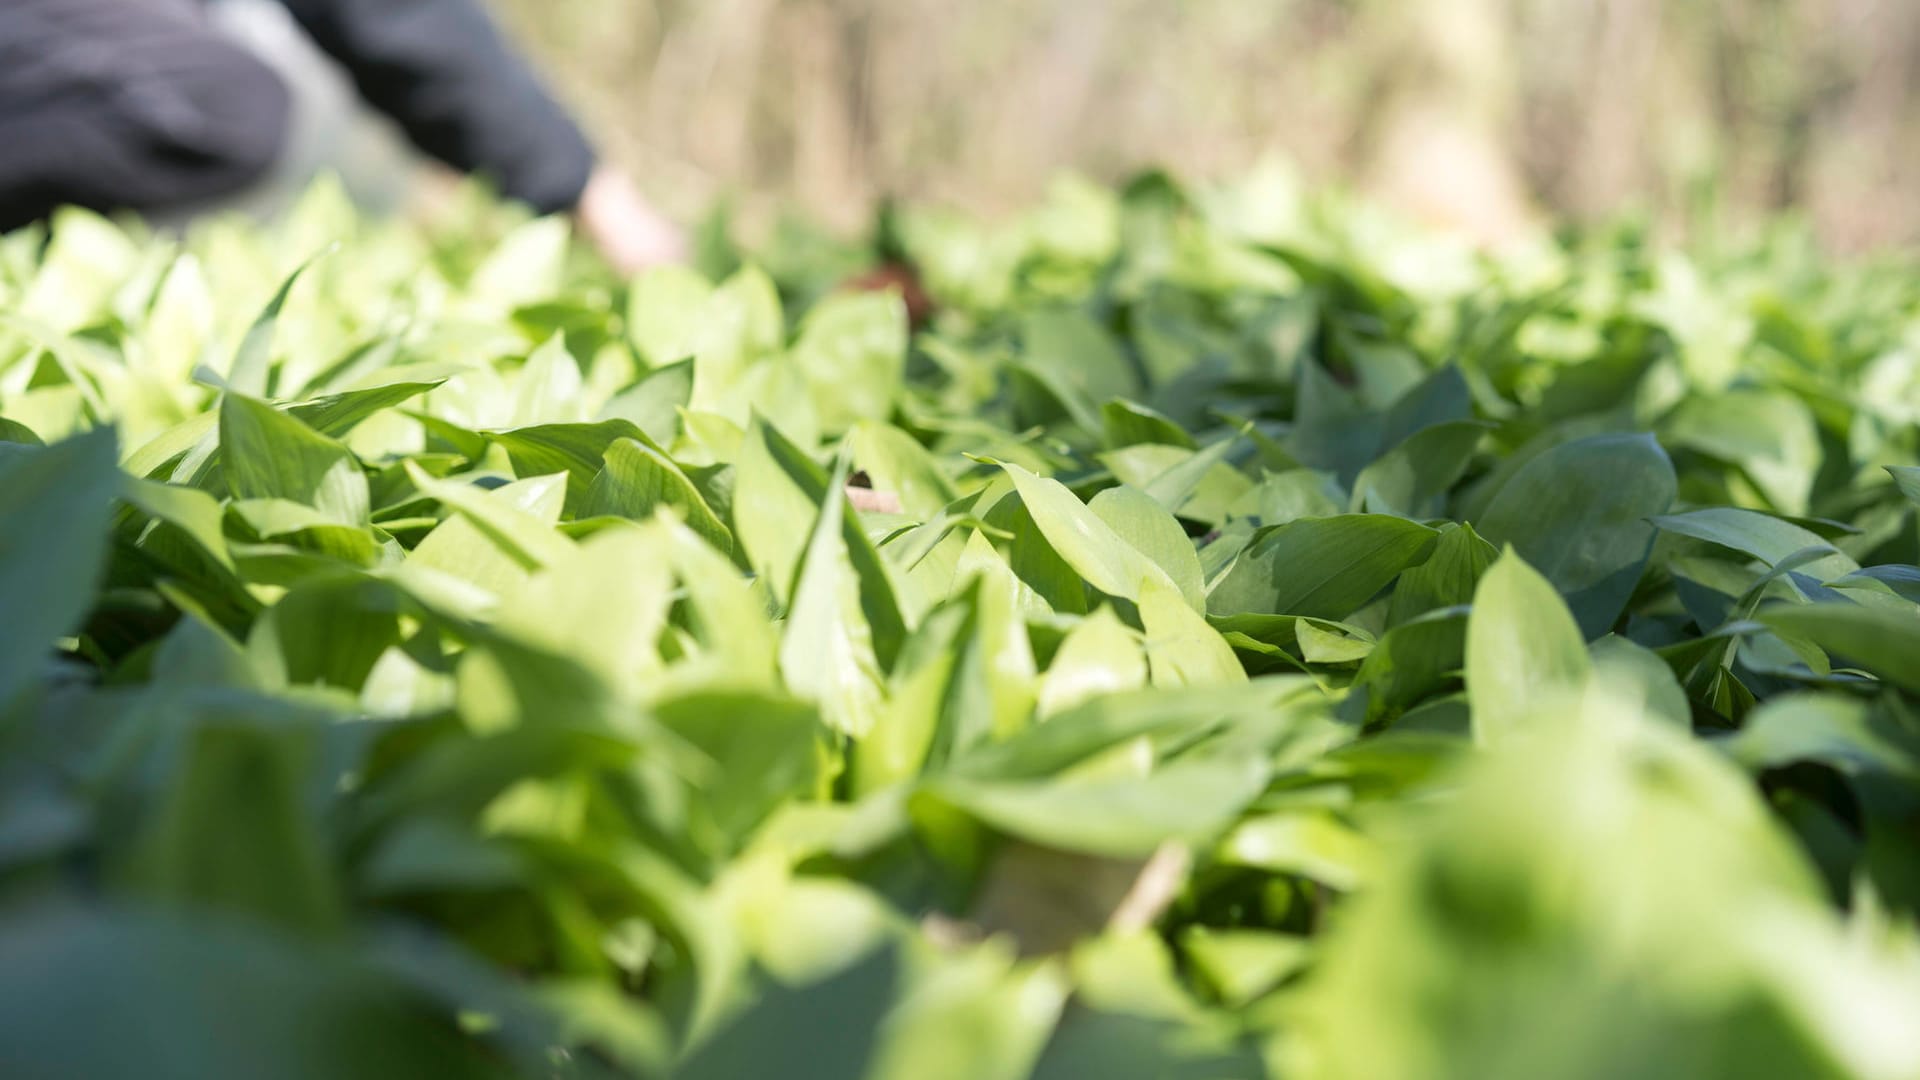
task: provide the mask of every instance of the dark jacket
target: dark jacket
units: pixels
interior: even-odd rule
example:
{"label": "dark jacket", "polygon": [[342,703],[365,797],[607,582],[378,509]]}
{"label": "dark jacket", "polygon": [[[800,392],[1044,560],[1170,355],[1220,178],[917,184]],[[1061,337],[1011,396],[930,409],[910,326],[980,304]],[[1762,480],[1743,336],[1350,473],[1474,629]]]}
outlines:
{"label": "dark jacket", "polygon": [[[210,26],[195,0],[0,0],[0,232],[39,219],[68,202],[103,210],[188,208],[238,192],[268,173],[285,141],[290,105],[287,89],[263,62]],[[548,213],[574,206],[594,165],[593,152],[577,127],[501,37],[475,0],[280,0],[313,39],[344,66],[368,103],[394,118],[420,149],[460,170],[489,176],[503,192]]]}
{"label": "dark jacket", "polygon": [[348,70],[364,99],[397,121],[420,149],[460,170],[490,175],[505,193],[547,212],[573,206],[595,161],[590,146],[564,110],[547,93],[524,60],[508,47],[476,0],[281,0],[309,35]]}

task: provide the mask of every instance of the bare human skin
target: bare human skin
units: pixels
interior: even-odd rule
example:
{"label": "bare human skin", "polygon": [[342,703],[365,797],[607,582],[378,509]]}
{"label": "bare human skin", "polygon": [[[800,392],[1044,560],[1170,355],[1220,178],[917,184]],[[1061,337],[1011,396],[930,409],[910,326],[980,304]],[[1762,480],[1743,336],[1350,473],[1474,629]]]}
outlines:
{"label": "bare human skin", "polygon": [[691,251],[681,228],[658,211],[642,194],[626,173],[603,163],[593,171],[573,213],[583,235],[621,275],[631,275],[655,266],[685,261]]}

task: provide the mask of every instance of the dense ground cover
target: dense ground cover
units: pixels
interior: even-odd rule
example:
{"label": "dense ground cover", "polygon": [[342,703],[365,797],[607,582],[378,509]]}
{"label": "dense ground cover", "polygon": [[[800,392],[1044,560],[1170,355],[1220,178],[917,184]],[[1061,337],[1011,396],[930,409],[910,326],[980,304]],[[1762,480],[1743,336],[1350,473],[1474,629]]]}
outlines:
{"label": "dense ground cover", "polygon": [[[1665,253],[1624,227],[1484,258],[1264,177],[1201,192],[1149,175],[1118,193],[1067,182],[1027,218],[995,228],[919,209],[888,212],[870,249],[787,230],[749,266],[713,231],[702,264],[617,284],[569,249],[565,226],[475,204],[435,230],[361,220],[324,184],[277,226],[210,223],[179,243],[76,211],[0,244],[0,1061],[8,1076],[161,1075],[1209,1076],[1920,1076],[1920,543],[1920,277],[1904,266],[1830,266],[1789,231],[1729,250]],[[925,297],[833,288],[875,254],[917,265]],[[892,493],[899,513],[854,510],[848,482]]]}

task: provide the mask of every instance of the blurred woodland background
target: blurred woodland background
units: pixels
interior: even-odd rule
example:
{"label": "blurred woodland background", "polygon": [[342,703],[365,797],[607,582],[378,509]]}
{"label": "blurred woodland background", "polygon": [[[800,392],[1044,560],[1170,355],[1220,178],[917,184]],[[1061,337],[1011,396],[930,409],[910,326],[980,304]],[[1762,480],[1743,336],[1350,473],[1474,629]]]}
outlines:
{"label": "blurred woodland background", "polygon": [[1165,163],[1186,177],[1226,174],[1277,152],[1312,180],[1349,183],[1422,218],[1496,239],[1545,215],[1587,217],[1639,210],[1676,229],[1712,213],[1746,221],[1785,207],[1801,207],[1830,246],[1851,251],[1920,240],[1920,3],[1913,0],[770,0],[491,0],[613,156],[632,166],[668,206],[688,214],[728,191],[749,211],[790,205],[844,226],[858,224],[879,195],[931,199],[990,213],[1024,205],[1062,168],[1110,179],[1144,164]]}

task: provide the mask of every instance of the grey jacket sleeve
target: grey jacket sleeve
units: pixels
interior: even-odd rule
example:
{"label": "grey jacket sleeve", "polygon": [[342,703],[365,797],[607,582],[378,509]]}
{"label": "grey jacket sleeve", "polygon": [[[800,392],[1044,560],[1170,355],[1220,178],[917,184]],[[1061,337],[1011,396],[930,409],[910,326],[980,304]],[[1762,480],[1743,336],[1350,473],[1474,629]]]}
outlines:
{"label": "grey jacket sleeve", "polygon": [[581,131],[540,83],[527,63],[509,47],[476,0],[281,0],[314,40],[347,68],[364,99],[396,120],[420,149],[458,169],[490,177],[504,193],[547,213],[574,206],[594,165],[594,153]]}

